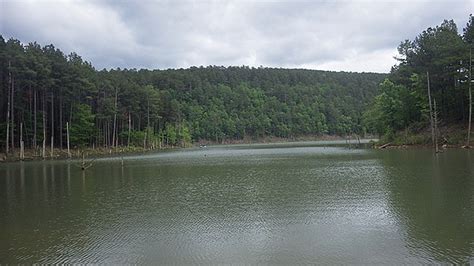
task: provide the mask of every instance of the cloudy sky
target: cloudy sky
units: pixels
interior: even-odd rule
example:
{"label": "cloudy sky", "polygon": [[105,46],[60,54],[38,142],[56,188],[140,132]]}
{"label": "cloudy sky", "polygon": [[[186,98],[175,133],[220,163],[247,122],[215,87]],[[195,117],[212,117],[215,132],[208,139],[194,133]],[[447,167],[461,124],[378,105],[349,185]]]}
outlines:
{"label": "cloudy sky", "polygon": [[430,26],[438,25],[445,19],[454,19],[461,31],[467,21],[469,13],[474,13],[474,0],[428,1],[336,1],[323,0],[307,1],[155,1],[148,0],[136,1],[82,1],[0,0],[0,33],[6,38],[14,37],[25,43],[36,41],[43,45],[52,43],[66,53],[74,51],[98,68],[173,68],[205,65],[242,65],[354,71],[388,72],[395,61],[396,47],[403,39],[412,39],[420,32]]}

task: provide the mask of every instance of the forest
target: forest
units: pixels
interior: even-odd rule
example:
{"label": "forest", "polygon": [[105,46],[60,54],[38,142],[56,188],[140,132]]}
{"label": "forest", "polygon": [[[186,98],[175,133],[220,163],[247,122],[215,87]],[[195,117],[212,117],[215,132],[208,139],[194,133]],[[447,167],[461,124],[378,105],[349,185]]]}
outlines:
{"label": "forest", "polygon": [[0,143],[8,154],[22,147],[35,150],[38,156],[49,157],[55,148],[64,149],[69,135],[71,148],[92,147],[114,148],[135,146],[149,148],[183,146],[202,140],[218,142],[248,138],[255,139],[270,136],[285,138],[308,135],[334,134],[339,135],[363,133],[362,116],[369,102],[377,93],[379,84],[387,74],[336,72],[296,69],[207,66],[165,70],[125,69],[96,70],[93,65],[74,53],[67,55],[52,45],[42,46],[36,43],[23,44],[18,40],[0,38],[1,77],[0,128]]}
{"label": "forest", "polygon": [[[32,150],[36,156],[52,157],[55,149],[64,149],[68,143],[73,148],[100,148],[141,147],[148,149],[188,145],[200,141],[225,142],[231,140],[255,139],[271,136],[288,139],[301,136],[378,134],[389,140],[394,138],[397,132],[416,132],[426,129],[435,112],[441,124],[470,124],[472,110],[471,73],[473,38],[473,18],[470,14],[468,23],[459,35],[455,22],[447,19],[438,26],[423,31],[412,41],[403,41],[398,48],[397,63],[388,74],[341,72],[313,70],[238,66],[232,67],[214,66],[159,70],[137,69],[98,69],[75,53],[66,54],[51,44],[43,46],[35,42],[25,44],[15,38],[5,39],[0,34],[0,145],[7,156],[25,148]],[[433,105],[429,105],[428,92],[432,98]]]}
{"label": "forest", "polygon": [[413,40],[404,40],[398,47],[397,65],[393,66],[389,75],[380,85],[379,92],[363,115],[363,125],[370,132],[375,132],[384,137],[386,141],[393,141],[397,136],[397,132],[404,136],[401,141],[407,144],[413,144],[430,142],[429,138],[409,139],[409,136],[421,132],[428,131],[433,120],[437,120],[439,126],[446,128],[455,125],[461,125],[462,130],[455,140],[450,136],[451,132],[437,128],[432,141],[439,139],[456,144],[463,142],[470,147],[470,130],[472,122],[472,54],[474,35],[473,17],[471,14],[467,24],[462,30],[462,34],[459,34],[457,26],[453,20],[445,20],[440,25],[426,29]]}

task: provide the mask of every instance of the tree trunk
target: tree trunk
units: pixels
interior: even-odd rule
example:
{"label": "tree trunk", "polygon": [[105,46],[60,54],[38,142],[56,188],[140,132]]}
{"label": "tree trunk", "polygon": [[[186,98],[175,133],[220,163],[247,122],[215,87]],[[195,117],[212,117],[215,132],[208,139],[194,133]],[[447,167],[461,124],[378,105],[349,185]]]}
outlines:
{"label": "tree trunk", "polygon": [[60,148],[62,151],[63,147],[63,114],[62,110],[63,104],[63,98],[61,95],[59,98],[59,124],[60,122],[59,136]]}
{"label": "tree trunk", "polygon": [[130,145],[131,131],[131,115],[129,111],[128,116],[128,132],[127,147],[131,146]]}
{"label": "tree trunk", "polygon": [[145,135],[145,141],[147,148],[148,146],[149,138],[148,134],[150,129],[150,116],[149,103],[149,99],[147,99],[147,127]]}
{"label": "tree trunk", "polygon": [[24,150],[23,133],[23,123],[20,122],[20,134],[19,139],[20,139],[19,143],[20,149],[20,160],[23,160],[24,158]]}
{"label": "tree trunk", "polygon": [[69,128],[69,124],[70,123],[66,122],[67,139],[67,148],[68,158],[71,158],[70,147],[70,143]]}
{"label": "tree trunk", "polygon": [[[32,93],[32,87],[30,82],[29,87],[28,97],[29,107],[29,122],[31,126],[31,122],[33,118],[33,112]],[[28,124],[29,123],[25,123],[25,137],[28,136],[27,128]],[[32,142],[31,141],[30,146],[32,146]],[[24,117],[23,120],[24,122]]]}
{"label": "tree trunk", "polygon": [[434,112],[434,130],[435,134],[434,138],[435,144],[435,152],[437,153],[439,152],[438,145],[438,136],[437,138],[438,132],[438,115],[436,103],[436,99],[433,99],[434,107],[433,114]]}
{"label": "tree trunk", "polygon": [[116,127],[117,105],[117,89],[115,89],[115,102],[114,107],[115,105],[114,114],[113,128],[112,137],[112,147],[116,146],[115,145],[116,137]]}
{"label": "tree trunk", "polygon": [[470,54],[469,73],[469,113],[468,130],[466,146],[469,147],[470,145],[470,139],[472,120],[472,46],[470,49]]}
{"label": "tree trunk", "polygon": [[115,147],[119,147],[119,138],[118,134],[120,127],[120,121],[118,118],[116,122],[117,123],[116,128],[116,135],[115,139],[116,139]]}
{"label": "tree trunk", "polygon": [[108,148],[108,130],[107,128],[108,124],[108,120],[104,120],[103,123],[103,137],[104,147],[107,148]]}
{"label": "tree trunk", "polygon": [[13,153],[15,150],[14,139],[14,129],[15,125],[14,118],[14,78],[12,78],[11,87],[11,125],[10,130],[11,128],[11,147]]}
{"label": "tree trunk", "polygon": [[45,159],[46,157],[46,119],[46,102],[45,104],[46,96],[45,98],[46,91],[47,90],[43,89],[43,95],[42,106],[43,112],[42,116],[43,128],[43,133],[42,152],[42,158]]}
{"label": "tree trunk", "polygon": [[5,144],[6,148],[6,155],[8,155],[9,151],[9,138],[10,114],[10,104],[11,96],[10,98],[11,80],[11,74],[10,70],[11,64],[9,61],[9,83],[8,81],[9,86],[7,89],[7,117],[6,121],[7,125],[6,134],[6,140]]}
{"label": "tree trunk", "polygon": [[107,142],[108,143],[106,144],[108,149],[110,146],[110,123],[109,119],[107,119],[106,130]]}
{"label": "tree trunk", "polygon": [[50,131],[51,137],[51,153],[50,155],[53,159],[54,153],[54,94],[52,91],[51,96],[51,133]]}
{"label": "tree trunk", "polygon": [[34,119],[34,126],[33,143],[33,147],[35,150],[36,152],[37,140],[37,92],[35,88],[34,90]]}
{"label": "tree trunk", "polygon": [[427,72],[427,85],[429,102],[430,116],[431,131],[432,139],[432,144],[434,148],[435,146],[435,134],[433,116],[433,112],[431,96],[430,85],[429,72]]}

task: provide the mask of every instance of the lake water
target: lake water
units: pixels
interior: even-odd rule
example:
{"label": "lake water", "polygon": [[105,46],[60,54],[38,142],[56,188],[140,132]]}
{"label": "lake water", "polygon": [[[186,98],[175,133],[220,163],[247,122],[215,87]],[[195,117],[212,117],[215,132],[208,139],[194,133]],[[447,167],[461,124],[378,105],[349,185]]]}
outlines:
{"label": "lake water", "polygon": [[118,157],[96,160],[92,167],[83,172],[76,165],[77,161],[16,162],[0,164],[0,263],[121,263],[199,264],[234,263],[294,264],[301,263],[335,264],[424,263],[474,263],[474,151],[452,149],[436,156],[428,149],[404,150],[377,150],[340,146],[330,142],[306,142],[306,143],[222,146],[188,149],[125,157],[123,168]]}

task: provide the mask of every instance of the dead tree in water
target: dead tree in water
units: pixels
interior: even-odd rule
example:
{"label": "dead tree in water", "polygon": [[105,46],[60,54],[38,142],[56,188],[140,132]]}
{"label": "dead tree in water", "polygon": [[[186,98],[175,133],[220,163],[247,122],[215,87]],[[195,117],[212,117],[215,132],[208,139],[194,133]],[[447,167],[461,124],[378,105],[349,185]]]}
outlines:
{"label": "dead tree in water", "polygon": [[82,152],[82,160],[80,165],[75,165],[82,169],[83,171],[89,168],[93,165],[93,163],[96,159],[96,158],[91,160],[87,162],[86,162],[85,158],[85,154],[86,153]]}

